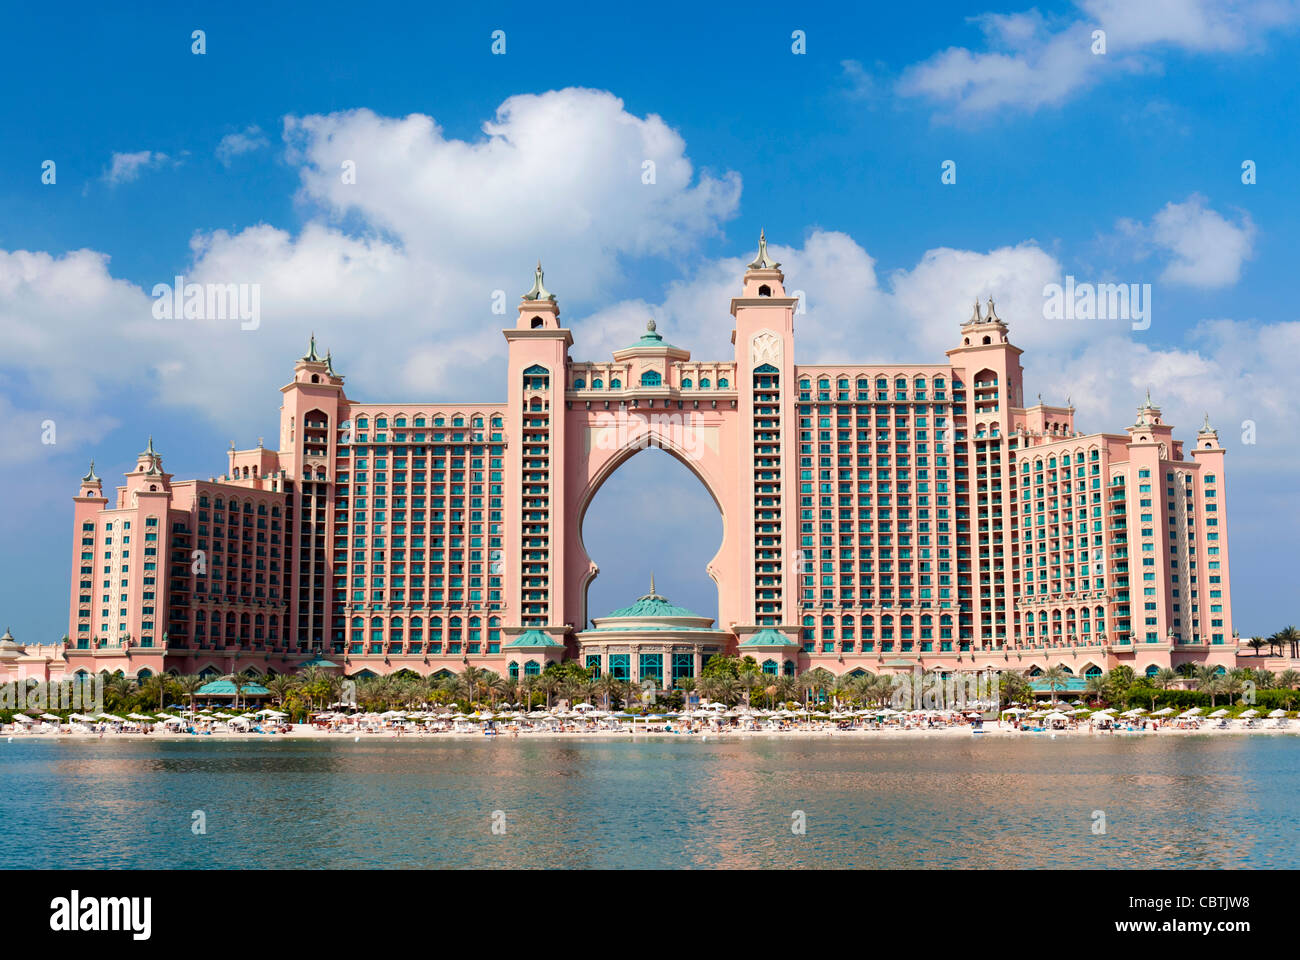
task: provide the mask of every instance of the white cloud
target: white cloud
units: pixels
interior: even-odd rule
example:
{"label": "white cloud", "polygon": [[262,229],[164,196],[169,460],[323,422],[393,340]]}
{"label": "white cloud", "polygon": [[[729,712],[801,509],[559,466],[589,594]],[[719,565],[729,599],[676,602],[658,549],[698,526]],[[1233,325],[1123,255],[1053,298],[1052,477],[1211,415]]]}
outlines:
{"label": "white cloud", "polygon": [[[694,170],[681,137],[656,116],[634,117],[609,93],[572,89],[508,99],[476,140],[447,138],[431,117],[383,118],[367,110],[285,119],[291,158],[301,166],[306,225],[296,236],[270,225],[194,234],[188,263],[176,265],[187,282],[260,285],[261,326],[247,331],[234,320],[156,320],[149,291],[112,277],[107,256],[86,250],[63,255],[0,251],[0,338],[15,348],[0,355],[0,372],[24,378],[35,396],[56,396],[87,411],[112,391],[132,387],[142,408],[155,401],[193,409],[223,427],[245,431],[275,403],[275,392],[314,329],[358,395],[496,400],[505,343],[500,330],[514,323],[514,308],[540,254],[569,321],[579,305],[617,283],[629,257],[684,257],[737,210],[741,182],[734,172],[716,176]],[[122,179],[165,157],[148,152],[116,165]],[[345,158],[356,162],[357,183],[345,185],[338,173]],[[496,290],[506,292],[506,316],[491,312]],[[654,184],[643,183],[643,163],[655,162]]]}
{"label": "white cloud", "polygon": [[263,148],[269,145],[268,140],[257,125],[253,125],[240,132],[228,134],[222,137],[215,151],[216,158],[226,167],[230,167],[234,158]]}
{"label": "white cloud", "polygon": [[1252,257],[1256,230],[1250,216],[1242,211],[1239,223],[1234,223],[1207,206],[1205,197],[1194,194],[1182,203],[1169,203],[1155,214],[1149,225],[1122,219],[1118,224],[1121,234],[1135,241],[1139,258],[1156,250],[1167,262],[1159,279],[1168,283],[1204,289],[1213,289],[1231,286],[1239,280],[1244,262]]}
{"label": "white cloud", "polygon": [[115,185],[135,181],[145,170],[161,168],[168,160],[168,154],[146,150],[132,153],[112,153],[110,165],[104,172],[102,179],[111,185]]}
{"label": "white cloud", "polygon": [[[951,109],[956,115],[976,115],[1003,108],[1032,110],[1060,104],[1116,71],[1127,72],[1159,69],[1163,49],[1174,48],[1200,53],[1238,52],[1259,44],[1272,31],[1293,26],[1300,18],[1300,5],[1292,0],[1142,0],[1079,0],[1080,16],[1070,20],[1049,21],[1036,10],[1009,14],[988,13],[971,19],[985,35],[985,48],[951,47],[903,70],[896,87],[901,95],[922,97]],[[1093,31],[1105,31],[1106,53],[1093,54]]]}

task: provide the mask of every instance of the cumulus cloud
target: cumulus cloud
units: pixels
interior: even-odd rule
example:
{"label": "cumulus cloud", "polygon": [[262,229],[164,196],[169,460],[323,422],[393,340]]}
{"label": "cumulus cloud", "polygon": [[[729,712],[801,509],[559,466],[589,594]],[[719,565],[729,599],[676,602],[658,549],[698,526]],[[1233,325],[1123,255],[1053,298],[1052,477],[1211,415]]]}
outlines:
{"label": "cumulus cloud", "polygon": [[1252,256],[1256,229],[1249,215],[1242,211],[1239,222],[1235,223],[1208,207],[1205,197],[1194,194],[1182,203],[1171,202],[1156,213],[1149,225],[1121,219],[1119,226],[1121,233],[1136,242],[1138,257],[1154,253],[1167,261],[1160,279],[1168,283],[1204,289],[1215,289],[1233,285],[1239,280],[1244,262]]}
{"label": "cumulus cloud", "polygon": [[[1076,17],[1050,20],[1036,10],[1006,14],[987,13],[970,19],[985,35],[982,48],[951,47],[903,70],[896,88],[902,96],[920,97],[952,110],[952,116],[977,115],[1003,108],[1029,111],[1057,105],[1115,73],[1159,69],[1165,50],[1176,49],[1200,53],[1237,53],[1262,43],[1271,31],[1293,27],[1300,19],[1300,5],[1293,0],[1259,0],[1250,3],[1231,0],[1150,0],[1139,4],[1128,0],[1079,0]],[[1093,54],[1095,30],[1105,31],[1105,55]]]}
{"label": "cumulus cloud", "polygon": [[113,153],[110,164],[101,177],[109,185],[116,185],[137,180],[143,171],[162,167],[169,159],[166,153],[145,150],[131,153]]}
{"label": "cumulus cloud", "polygon": [[269,141],[263,134],[259,126],[253,125],[240,132],[228,134],[222,137],[215,151],[216,158],[226,167],[230,167],[235,158],[261,149],[269,145]]}
{"label": "cumulus cloud", "polygon": [[[37,396],[55,395],[89,410],[111,390],[134,386],[138,402],[189,407],[223,427],[242,430],[263,414],[313,329],[362,399],[381,384],[386,395],[495,400],[505,345],[500,330],[514,323],[514,308],[540,254],[545,257],[548,283],[560,296],[567,319],[621,278],[625,260],[644,257],[683,258],[736,212],[741,186],[737,174],[696,171],[680,135],[656,116],[635,117],[610,93],[571,89],[507,99],[475,140],[450,139],[429,116],[385,118],[366,110],[285,119],[284,132],[292,162],[300,164],[306,224],[296,236],[269,224],[194,234],[187,260],[176,267],[188,284],[257,284],[261,306],[260,325],[251,331],[226,318],[163,320],[153,317],[152,283],[141,287],[113,277],[107,256],[86,249],[57,257],[41,252],[0,251],[0,338],[15,348],[0,356],[0,374],[12,372]],[[123,180],[165,156],[146,152],[117,166]],[[343,183],[343,161],[355,163],[356,183]],[[94,352],[73,347],[94,342]]]}

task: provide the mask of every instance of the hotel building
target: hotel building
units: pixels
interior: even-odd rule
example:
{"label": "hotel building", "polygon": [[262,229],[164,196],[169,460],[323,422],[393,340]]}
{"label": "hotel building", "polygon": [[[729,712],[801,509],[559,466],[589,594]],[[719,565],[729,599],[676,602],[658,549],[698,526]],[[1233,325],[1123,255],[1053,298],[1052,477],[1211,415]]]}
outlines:
{"label": "hotel building", "polygon": [[[1034,670],[1059,662],[1079,676],[1127,664],[1142,673],[1186,662],[1237,665],[1231,603],[1224,449],[1208,419],[1192,440],[1178,439],[1148,394],[1131,425],[1117,432],[1081,434],[1071,405],[1026,402],[1019,349],[991,299],[958,324],[945,361],[925,364],[796,364],[796,301],[763,241],[732,302],[732,348],[720,359],[698,359],[654,330],[605,360],[579,361],[539,267],[506,338],[505,400],[498,403],[392,403],[351,398],[329,352],[320,356],[314,338],[283,387],[277,446],[230,450],[220,478],[181,481],[166,472],[152,439],[123,483],[107,495],[92,465],[74,497],[69,623],[65,643],[44,649],[48,672],[289,672],[308,661],[330,660],[348,675],[455,672],[469,664],[514,677],[566,657],[634,679],[692,676],[714,652],[752,654],[767,672],[1003,669]],[[582,544],[582,519],[594,495],[619,465],[650,443],[681,459],[709,491],[724,519],[722,544],[705,568],[718,589],[718,623],[675,607],[654,593],[605,619],[586,605],[597,567]]]}

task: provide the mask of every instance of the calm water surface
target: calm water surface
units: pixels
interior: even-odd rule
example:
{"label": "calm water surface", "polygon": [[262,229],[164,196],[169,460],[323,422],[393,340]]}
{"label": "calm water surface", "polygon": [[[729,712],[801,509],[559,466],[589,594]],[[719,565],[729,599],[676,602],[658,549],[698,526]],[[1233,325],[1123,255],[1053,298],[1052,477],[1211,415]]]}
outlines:
{"label": "calm water surface", "polygon": [[[586,741],[582,740],[164,742],[0,740],[0,867],[223,868],[475,867],[664,868],[1300,867],[1295,799],[1300,792],[1300,737],[1152,737],[925,740]],[[191,816],[197,809],[206,813],[207,835],[193,835]],[[491,833],[493,810],[505,812],[506,835]],[[791,833],[792,811],[806,814],[806,834]],[[1106,834],[1092,833],[1094,810],[1105,811]]]}

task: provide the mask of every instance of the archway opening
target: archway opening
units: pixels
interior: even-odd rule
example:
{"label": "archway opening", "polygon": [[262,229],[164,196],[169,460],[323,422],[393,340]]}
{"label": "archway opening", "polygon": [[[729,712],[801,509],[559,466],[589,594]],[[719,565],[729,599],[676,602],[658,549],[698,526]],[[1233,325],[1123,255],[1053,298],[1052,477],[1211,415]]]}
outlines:
{"label": "archway opening", "polygon": [[587,619],[601,616],[629,604],[649,592],[649,577],[654,573],[656,592],[678,605],[716,620],[718,613],[718,587],[705,569],[721,548],[723,529],[718,506],[700,479],[675,456],[654,446],[636,452],[619,466],[594,495],[582,521],[581,535],[587,554],[600,570],[589,586],[587,596]]}

